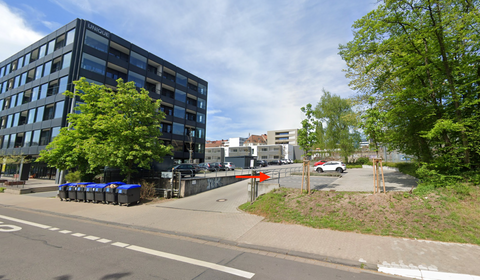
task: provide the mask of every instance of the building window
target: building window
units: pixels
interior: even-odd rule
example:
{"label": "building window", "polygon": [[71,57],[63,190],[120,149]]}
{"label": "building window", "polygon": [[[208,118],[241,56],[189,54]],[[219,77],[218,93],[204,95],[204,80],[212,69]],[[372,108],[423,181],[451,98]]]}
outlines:
{"label": "building window", "polygon": [[207,90],[206,86],[205,86],[201,84],[199,84],[198,87],[198,92],[203,95],[206,95],[207,94]]}
{"label": "building window", "polygon": [[32,69],[28,71],[27,74],[27,78],[26,83],[28,83],[34,80],[35,80],[35,69]]}
{"label": "building window", "polygon": [[54,104],[49,105],[45,106],[43,120],[50,120],[54,118],[55,112],[55,108]]}
{"label": "building window", "polygon": [[45,98],[47,97],[48,87],[48,83],[46,83],[40,86],[39,99]]}
{"label": "building window", "polygon": [[107,53],[108,49],[108,39],[90,31],[91,30],[86,30],[85,41],[85,45],[87,45],[100,51]]}
{"label": "building window", "polygon": [[14,114],[14,118],[13,122],[12,127],[14,127],[18,126],[20,117],[20,113],[16,113]]}
{"label": "building window", "polygon": [[70,67],[71,59],[71,57],[72,53],[70,52],[63,55],[63,57],[62,68],[60,69],[66,69],[64,68]]}
{"label": "building window", "polygon": [[162,87],[161,94],[162,95],[173,99],[174,97],[174,93],[173,91],[166,88]]}
{"label": "building window", "polygon": [[181,119],[185,118],[185,108],[180,107],[178,106],[174,106],[174,116],[178,118],[183,118]]}
{"label": "building window", "polygon": [[263,156],[260,158],[264,159],[268,159],[268,156]]}
{"label": "building window", "polygon": [[141,88],[145,87],[144,86],[145,81],[145,77],[141,75],[131,71],[129,71],[128,78],[129,81],[131,81],[135,82],[135,86]]}
{"label": "building window", "polygon": [[206,109],[206,103],[204,99],[198,98],[197,104],[198,108],[205,109]]}
{"label": "building window", "polygon": [[90,71],[104,75],[105,73],[106,63],[104,60],[100,59],[88,54],[84,53],[83,54],[81,68]]}
{"label": "building window", "polygon": [[55,106],[55,113],[54,117],[55,119],[57,118],[61,118],[63,117],[64,105],[64,101],[60,101],[62,102],[57,102]]}
{"label": "building window", "polygon": [[23,67],[24,65],[23,66],[24,61],[24,57],[23,56],[19,58],[18,61],[18,67],[19,69]]}
{"label": "building window", "polygon": [[10,136],[10,140],[8,146],[8,148],[14,148],[15,146],[14,147],[16,139],[16,134],[11,134]]}
{"label": "building window", "polygon": [[14,108],[16,104],[16,95],[12,95],[14,96],[11,96],[10,108]]}
{"label": "building window", "polygon": [[35,79],[38,79],[42,77],[43,67],[43,65],[41,65],[36,68],[36,72]]}
{"label": "building window", "polygon": [[67,90],[68,80],[68,76],[65,76],[59,79],[59,87],[58,92],[61,93],[65,92]]}
{"label": "building window", "polygon": [[39,144],[40,135],[41,131],[40,130],[37,130],[33,131],[33,134],[31,142],[31,146],[38,146]]}
{"label": "building window", "polygon": [[28,115],[27,124],[33,124],[35,121],[35,116],[36,108],[34,108],[29,110]]}
{"label": "building window", "polygon": [[131,51],[130,58],[130,63],[142,69],[146,69],[147,65],[147,58],[133,51]]}
{"label": "building window", "polygon": [[43,76],[46,76],[50,74],[51,72],[52,65],[52,61],[47,61],[49,62],[45,63],[44,67],[44,71]]}
{"label": "building window", "polygon": [[74,39],[75,31],[75,29],[71,29],[73,30],[68,31],[66,35],[66,41],[65,46],[69,45],[69,44],[73,43]]}
{"label": "building window", "polygon": [[23,103],[23,97],[24,93],[22,92],[21,92],[17,95],[17,99],[16,106],[19,106],[23,104],[22,101]]}
{"label": "building window", "polygon": [[167,115],[173,115],[173,108],[167,106],[161,105],[160,110],[166,114]]}
{"label": "building window", "polygon": [[19,126],[27,124],[28,111],[26,110],[27,111],[22,111],[20,114],[20,118],[18,124]]}
{"label": "building window", "polygon": [[59,85],[58,80],[54,80],[49,83],[47,93],[47,97],[50,96],[58,94],[59,90]]}
{"label": "building window", "polygon": [[186,103],[189,105],[196,106],[197,106],[197,100],[187,97]]}
{"label": "building window", "polygon": [[109,78],[116,80],[120,78],[124,79],[122,80],[127,80],[127,76],[126,74],[116,70],[109,68],[107,68],[106,72],[106,76]]}
{"label": "building window", "polygon": [[195,152],[199,153],[203,153],[205,152],[205,148],[204,144],[200,143],[196,143],[195,146]]}
{"label": "building window", "polygon": [[27,79],[27,72],[25,72],[21,74],[20,85],[21,86],[25,84]]}
{"label": "building window", "polygon": [[51,141],[53,141],[53,140],[57,135],[58,137],[58,135],[60,131],[60,127],[54,127],[53,129],[52,127],[51,137]]}
{"label": "building window", "polygon": [[190,113],[191,112],[186,112],[186,119],[190,121],[196,121],[196,114]]}
{"label": "building window", "polygon": [[201,123],[205,123],[205,114],[199,113],[197,113],[197,122]]}
{"label": "building window", "polygon": [[51,41],[48,44],[47,51],[47,55],[51,53],[53,53],[53,52],[55,48],[55,39]]}
{"label": "building window", "polygon": [[45,44],[46,45],[42,45],[39,50],[39,57],[37,58],[41,58],[45,56],[46,52],[47,45]]}
{"label": "building window", "polygon": [[57,50],[65,46],[65,39],[66,35],[64,34],[61,35],[56,38],[55,49],[56,50]]}
{"label": "building window", "polygon": [[176,79],[176,83],[181,85],[187,87],[187,78],[184,76],[178,73],[177,72]]}
{"label": "building window", "polygon": [[175,99],[177,100],[185,103],[186,101],[186,93],[183,91],[176,89],[175,90]]}
{"label": "building window", "polygon": [[173,126],[172,133],[175,134],[180,135],[184,135],[184,125],[179,123],[175,123],[174,121]]}
{"label": "building window", "polygon": [[[175,82],[175,78],[174,74],[169,73],[165,71],[163,71],[163,76],[164,78],[173,82]],[[167,69],[166,67],[165,69]]]}
{"label": "building window", "polygon": [[42,146],[46,146],[50,141],[51,130],[49,129],[43,129],[40,134],[40,138],[39,145]]}
{"label": "building window", "polygon": [[39,92],[39,87],[34,87],[32,90],[32,94],[31,101],[35,101],[38,100]]}
{"label": "building window", "polygon": [[197,138],[201,138],[201,139],[205,138],[205,130],[202,128],[196,128],[196,136]]}
{"label": "building window", "polygon": [[27,131],[29,132],[25,132],[24,142],[23,147],[29,147],[31,144],[32,131]]}
{"label": "building window", "polygon": [[27,66],[30,62],[31,57],[31,53],[29,53],[25,55],[24,64],[24,66]]}
{"label": "building window", "polygon": [[161,123],[161,129],[162,133],[172,133],[172,124]]}
{"label": "building window", "polygon": [[39,122],[43,121],[44,111],[44,106],[42,106],[37,108],[37,112],[35,122]]}

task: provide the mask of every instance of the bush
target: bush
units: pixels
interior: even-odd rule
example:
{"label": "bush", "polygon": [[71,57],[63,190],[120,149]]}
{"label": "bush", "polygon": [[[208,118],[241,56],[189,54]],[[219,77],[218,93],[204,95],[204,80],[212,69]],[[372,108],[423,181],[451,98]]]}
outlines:
{"label": "bush", "polygon": [[303,160],[300,160],[296,159],[295,158],[294,163],[303,163]]}
{"label": "bush", "polygon": [[462,181],[464,177],[456,175],[447,175],[441,174],[435,170],[430,168],[427,164],[423,164],[417,169],[416,173],[423,184],[427,185],[431,185],[436,188],[441,187],[454,186]]}
{"label": "bush", "polygon": [[141,181],[140,197],[142,200],[154,198],[156,194],[155,185],[155,183],[153,182],[148,182],[144,180]]}
{"label": "bush", "polygon": [[355,163],[358,164],[363,165],[367,165],[372,163],[370,161],[369,158],[365,157],[361,157],[357,159]]}
{"label": "bush", "polygon": [[0,193],[3,193],[5,189],[4,187],[0,187]]}
{"label": "bush", "polygon": [[82,175],[80,171],[76,171],[74,172],[70,172],[67,174],[65,176],[66,181],[70,183],[79,182],[81,182],[82,176]]}

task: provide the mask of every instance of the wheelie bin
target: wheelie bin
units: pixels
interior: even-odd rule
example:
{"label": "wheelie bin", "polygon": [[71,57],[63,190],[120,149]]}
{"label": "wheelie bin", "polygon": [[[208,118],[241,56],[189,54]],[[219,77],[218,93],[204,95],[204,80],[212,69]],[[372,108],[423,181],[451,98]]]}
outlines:
{"label": "wheelie bin", "polygon": [[123,204],[128,206],[133,203],[137,203],[137,205],[140,201],[140,190],[141,186],[136,184],[124,184],[126,185],[121,185],[116,188],[116,190],[118,197],[118,203],[121,207]]}
{"label": "wheelie bin", "polygon": [[70,184],[71,183],[65,183],[67,184],[62,184],[58,186],[58,197],[63,201],[68,199],[68,191],[67,189]]}
{"label": "wheelie bin", "polygon": [[86,202],[86,186],[94,183],[90,182],[80,182],[82,183],[77,183],[76,190],[77,201],[81,201]]}
{"label": "wheelie bin", "polygon": [[93,187],[97,185],[98,184],[90,184],[85,186],[85,201],[88,202],[94,202],[95,196],[95,187]]}
{"label": "wheelie bin", "polygon": [[77,201],[77,196],[76,189],[77,183],[69,183],[69,186],[67,188],[67,196],[68,194],[67,200],[70,201]]}
{"label": "wheelie bin", "polygon": [[89,186],[92,186],[94,189],[94,198],[93,202],[96,203],[100,202],[105,203],[105,193],[104,191],[107,184],[94,184]]}
{"label": "wheelie bin", "polygon": [[110,182],[105,188],[105,201],[108,205],[110,203],[114,204],[118,203],[118,195],[116,191],[116,188],[121,185],[125,185],[125,183],[121,182]]}

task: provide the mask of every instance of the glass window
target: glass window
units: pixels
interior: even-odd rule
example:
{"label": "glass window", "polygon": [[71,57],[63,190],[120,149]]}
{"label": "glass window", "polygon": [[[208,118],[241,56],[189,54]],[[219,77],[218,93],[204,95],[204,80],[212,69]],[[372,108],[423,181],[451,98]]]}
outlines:
{"label": "glass window", "polygon": [[55,39],[51,41],[48,44],[47,51],[47,55],[51,53],[53,53],[53,52],[55,49]]}
{"label": "glass window", "polygon": [[180,90],[176,89],[175,92],[175,99],[182,102],[186,102],[186,93]]}
{"label": "glass window", "polygon": [[26,72],[22,74],[21,73],[20,86],[25,84],[26,82],[27,76],[27,72]]}
{"label": "glass window", "polygon": [[3,109],[4,103],[4,99],[3,99],[1,100],[0,101],[0,111],[4,110]]}
{"label": "glass window", "polygon": [[53,128],[52,129],[51,138],[52,142],[53,140],[57,135],[58,137],[58,135],[60,131],[60,127],[55,127]]}
{"label": "glass window", "polygon": [[23,66],[24,61],[24,57],[23,56],[19,58],[18,61],[18,67],[19,69],[23,67],[24,65]]}
{"label": "glass window", "polygon": [[65,45],[69,45],[69,44],[73,43],[74,39],[75,31],[75,29],[71,29],[73,30],[68,31],[66,35],[66,41]]}
{"label": "glass window", "polygon": [[174,116],[180,118],[185,118],[185,108],[180,107],[178,106],[174,106]]}
{"label": "glass window", "polygon": [[8,148],[14,148],[14,144],[16,139],[16,134],[11,134],[10,136],[10,140],[8,146]]}
{"label": "glass window", "polygon": [[83,54],[81,68],[90,71],[104,75],[105,73],[106,63],[104,60],[100,59],[88,54],[84,53]]}
{"label": "glass window", "polygon": [[48,83],[44,83],[46,84],[41,85],[39,94],[39,98],[38,99],[46,98],[47,97],[48,87]]}
{"label": "glass window", "polygon": [[71,55],[72,53],[70,52],[64,55],[63,54],[63,59],[62,68],[60,69],[64,69],[70,66],[71,60]]}
{"label": "glass window", "polygon": [[173,132],[173,134],[182,135],[184,134],[184,125],[179,123],[175,123],[174,121],[173,126],[172,134]]}
{"label": "glass window", "polygon": [[9,135],[5,135],[3,139],[2,149],[6,149],[8,146],[9,139]]}
{"label": "glass window", "polygon": [[0,68],[0,78],[4,76],[5,72],[5,67],[1,67],[3,68]]}
{"label": "glass window", "polygon": [[25,93],[21,92],[17,95],[17,99],[16,106],[19,106],[23,104],[23,98],[24,94]]}
{"label": "glass window", "polygon": [[25,132],[25,138],[23,147],[29,147],[31,145],[31,141],[32,131],[27,131],[29,132]]}
{"label": "glass window", "polygon": [[30,62],[30,58],[31,54],[29,53],[25,55],[24,66],[28,65]]}
{"label": "glass window", "polygon": [[45,129],[41,131],[40,135],[40,139],[39,144],[40,146],[44,146],[48,144],[50,142],[50,138],[51,130],[49,129]]}
{"label": "glass window", "polygon": [[59,83],[59,88],[58,92],[61,93],[65,92],[67,90],[68,80],[68,76],[63,76],[65,77],[60,78]]}
{"label": "glass window", "polygon": [[35,114],[36,108],[32,108],[34,109],[30,109],[28,113],[27,124],[31,124],[35,122]]}
{"label": "glass window", "polygon": [[201,113],[197,113],[197,122],[201,123],[205,123],[205,115]]}
{"label": "glass window", "polygon": [[56,38],[55,49],[56,50],[57,50],[65,46],[65,34],[64,34],[60,35],[60,36]]}
{"label": "glass window", "polygon": [[39,144],[39,142],[41,130],[36,130],[34,131],[33,132],[33,136],[31,142],[31,146],[38,146]]}
{"label": "glass window", "polygon": [[16,113],[14,116],[14,118],[13,122],[12,127],[18,126],[20,117],[20,113]]}
{"label": "glass window", "polygon": [[41,65],[36,68],[36,72],[35,79],[38,79],[42,77],[43,67],[43,65]]}
{"label": "glass window", "polygon": [[146,69],[147,65],[147,58],[133,51],[131,51],[130,58],[130,63],[140,68],[145,69]]}
{"label": "glass window", "polygon": [[206,86],[205,86],[201,84],[199,84],[198,87],[198,92],[201,94],[205,95],[207,94],[207,90]]}
{"label": "glass window", "polygon": [[197,102],[197,106],[202,109],[205,109],[206,107],[206,103],[204,99],[198,98]]}
{"label": "glass window", "polygon": [[12,125],[13,115],[8,115],[7,119],[6,128],[8,128],[12,127]]}
{"label": "glass window", "polygon": [[35,101],[38,100],[39,88],[40,87],[36,87],[32,89],[31,100],[31,101]]}
{"label": "glass window", "polygon": [[32,92],[32,90],[29,90],[25,91],[23,96],[22,103],[23,104],[27,104],[25,103],[31,102]]}
{"label": "glass window", "polygon": [[15,88],[19,86],[20,84],[20,75],[19,75],[15,77],[13,88]]}
{"label": "glass window", "polygon": [[2,93],[3,93],[7,91],[7,87],[8,81],[5,81],[2,86],[1,94]]}
{"label": "glass window", "polygon": [[58,80],[54,80],[49,83],[47,91],[47,97],[50,96],[58,94],[59,90],[59,86],[58,82],[59,82]]}
{"label": "glass window", "polygon": [[20,126],[21,125],[25,125],[27,122],[28,111],[23,111],[20,113],[20,117],[18,125]]}
{"label": "glass window", "polygon": [[54,118],[55,112],[55,108],[54,104],[49,105],[45,106],[43,120],[49,120]]}
{"label": "glass window", "polygon": [[39,122],[43,121],[44,111],[44,106],[42,106],[37,108],[37,112],[35,122]]}
{"label": "glass window", "polygon": [[204,144],[200,143],[196,143],[195,146],[195,152],[199,153],[203,153],[205,152],[205,148]]}
{"label": "glass window", "polygon": [[46,52],[47,45],[45,44],[46,45],[42,45],[39,50],[38,58],[41,58],[45,56]]}
{"label": "glass window", "polygon": [[178,73],[177,72],[176,79],[176,83],[182,85],[186,87],[187,85],[187,78],[184,76]]}
{"label": "glass window", "polygon": [[[87,30],[86,32],[85,41],[85,45],[87,45],[100,51],[107,53],[108,49],[108,39],[90,31],[91,30]],[[68,34],[67,36],[67,41],[68,39]]]}
{"label": "glass window", "polygon": [[52,66],[52,61],[47,61],[49,62],[45,63],[43,76],[46,76],[50,74]]}
{"label": "glass window", "polygon": [[14,96],[11,96],[10,108],[14,108],[16,105],[16,95],[12,95]]}
{"label": "glass window", "polygon": [[145,77],[141,75],[131,71],[129,71],[128,77],[128,81],[134,81],[136,86],[137,87],[141,88],[144,87]]}
{"label": "glass window", "polygon": [[10,72],[11,67],[10,69],[11,65],[12,64],[7,64],[5,70],[5,75],[9,74]]}
{"label": "glass window", "polygon": [[63,116],[64,106],[64,101],[60,101],[62,102],[57,102],[55,106],[55,113],[54,117],[55,119],[57,118],[61,118]]}

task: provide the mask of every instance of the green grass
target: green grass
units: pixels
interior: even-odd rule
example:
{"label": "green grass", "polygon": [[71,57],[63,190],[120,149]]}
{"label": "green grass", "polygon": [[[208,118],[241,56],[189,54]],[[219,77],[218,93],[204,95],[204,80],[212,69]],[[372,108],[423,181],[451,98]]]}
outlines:
{"label": "green grass", "polygon": [[419,195],[399,192],[390,192],[386,194],[376,194],[357,192],[337,192],[315,191],[310,195],[302,194],[298,190],[285,188],[277,189],[258,198],[256,202],[243,204],[239,208],[244,211],[264,216],[268,222],[299,224],[315,228],[324,228],[342,231],[349,231],[368,234],[434,240],[448,242],[470,243],[480,245],[480,186],[470,186],[468,194],[457,194],[454,189],[438,189],[431,193]]}

